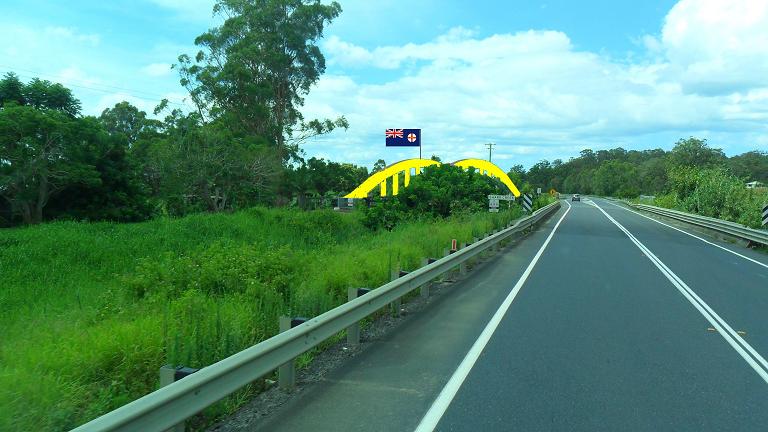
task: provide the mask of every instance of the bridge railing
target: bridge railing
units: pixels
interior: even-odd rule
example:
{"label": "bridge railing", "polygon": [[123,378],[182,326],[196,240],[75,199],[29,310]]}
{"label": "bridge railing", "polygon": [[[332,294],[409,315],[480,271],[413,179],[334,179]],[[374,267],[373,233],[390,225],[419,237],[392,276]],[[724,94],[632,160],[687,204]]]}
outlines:
{"label": "bridge railing", "polygon": [[273,371],[326,340],[439,276],[454,269],[461,264],[517,234],[525,231],[551,214],[559,208],[560,202],[554,202],[517,221],[514,225],[433,262],[301,324],[196,372],[182,379],[159,389],[81,426],[73,431],[162,431],[176,425],[251,382]]}

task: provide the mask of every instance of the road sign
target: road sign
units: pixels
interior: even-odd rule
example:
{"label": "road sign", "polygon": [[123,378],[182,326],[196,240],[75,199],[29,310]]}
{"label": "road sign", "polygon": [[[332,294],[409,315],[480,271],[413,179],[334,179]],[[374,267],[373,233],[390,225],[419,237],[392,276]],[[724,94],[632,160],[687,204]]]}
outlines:
{"label": "road sign", "polygon": [[489,198],[489,212],[498,212],[499,210],[499,199]]}
{"label": "road sign", "polygon": [[762,213],[762,226],[767,226],[768,224],[768,204],[766,204],[763,206]]}
{"label": "road sign", "polygon": [[536,193],[539,195],[542,193],[541,190],[540,186],[539,189],[538,187]]}
{"label": "road sign", "polygon": [[457,249],[457,241],[456,239],[452,239],[451,244],[451,250],[456,251]]}
{"label": "road sign", "polygon": [[511,194],[503,195],[496,195],[490,194],[492,195],[488,195],[488,199],[491,200],[504,200],[513,201],[515,200],[515,196]]}
{"label": "road sign", "polygon": [[531,212],[532,206],[532,199],[531,195],[527,194],[523,194],[523,207],[527,212]]}

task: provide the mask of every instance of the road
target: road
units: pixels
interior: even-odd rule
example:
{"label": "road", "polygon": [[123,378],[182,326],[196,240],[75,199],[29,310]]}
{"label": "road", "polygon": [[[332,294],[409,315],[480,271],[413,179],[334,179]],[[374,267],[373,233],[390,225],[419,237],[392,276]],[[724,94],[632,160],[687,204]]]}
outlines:
{"label": "road", "polygon": [[490,431],[768,431],[768,283],[768,258],[754,251],[684,232],[603,199],[587,200],[566,204],[530,237],[506,251],[454,287],[391,334],[301,394],[259,428],[280,431],[317,430]]}

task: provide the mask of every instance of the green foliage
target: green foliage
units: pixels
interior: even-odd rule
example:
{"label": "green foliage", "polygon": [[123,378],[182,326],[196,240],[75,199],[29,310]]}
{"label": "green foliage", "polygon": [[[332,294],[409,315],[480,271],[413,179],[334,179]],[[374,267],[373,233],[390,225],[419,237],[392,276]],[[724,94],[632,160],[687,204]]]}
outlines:
{"label": "green foliage", "polygon": [[24,96],[24,83],[20,81],[17,75],[11,72],[7,72],[4,76],[2,80],[0,80],[0,108],[7,103],[12,102],[18,105],[24,105],[25,101]]}
{"label": "green foliage", "polygon": [[301,161],[300,165],[287,169],[284,187],[286,192],[295,191],[302,193],[312,193],[324,196],[330,192],[336,195],[343,195],[351,191],[364,181],[369,176],[367,168],[347,163],[339,163],[313,157],[306,161]]}
{"label": "green foliage", "polygon": [[470,213],[487,210],[487,195],[502,192],[505,188],[496,180],[481,174],[472,167],[468,170],[447,164],[427,166],[422,174],[411,178],[409,186],[403,189],[398,196],[394,197],[407,212],[423,215],[430,215],[436,217],[445,217],[460,212]]}
{"label": "green foliage", "polygon": [[157,133],[161,125],[160,121],[148,119],[146,113],[131,105],[130,103],[124,101],[116,104],[113,108],[108,108],[103,111],[99,118],[100,121],[109,134],[115,136],[120,135],[125,139],[129,147],[136,143],[141,137],[148,137]]}
{"label": "green foliage", "polygon": [[325,29],[341,12],[340,4],[333,2],[327,6],[317,1],[294,0],[217,0],[213,12],[223,18],[223,24],[197,37],[194,43],[202,48],[193,59],[186,55],[180,56],[178,66],[181,76],[181,84],[188,89],[199,110],[214,119],[221,119],[242,132],[263,137],[269,142],[276,145],[281,157],[297,157],[297,148],[285,144],[285,138],[293,135],[297,129],[302,136],[328,132],[336,127],[347,127],[346,120],[305,122],[298,108],[304,103],[303,98],[325,70],[325,59],[317,44]]}
{"label": "green foliage", "polygon": [[763,202],[767,198],[765,193],[761,193],[744,187],[744,182],[724,168],[698,168],[687,166],[682,166],[671,170],[670,175],[672,186],[672,194],[656,200],[656,205],[673,208],[716,218],[733,221],[755,228],[761,228],[761,209]]}
{"label": "green foliage", "polygon": [[[0,239],[0,328],[0,430],[67,430],[155,389],[158,367],[166,363],[205,366],[276,334],[279,314],[315,316],[345,301],[348,286],[377,287],[387,281],[392,267],[399,261],[404,269],[416,268],[424,256],[438,256],[454,237],[461,242],[504,225],[514,217],[514,213],[459,215],[435,222],[401,223],[390,231],[371,232],[362,225],[359,213],[309,212],[256,208],[229,215],[203,214],[177,219],[165,218],[137,224],[59,222],[5,231]],[[206,419],[242,404],[244,392],[205,412]]]}
{"label": "green foliage", "polygon": [[383,199],[375,198],[371,206],[364,211],[364,224],[372,229],[386,228],[391,230],[399,221],[417,218],[438,218],[463,213],[487,211],[488,202],[487,194],[505,193],[506,189],[499,181],[483,175],[472,168],[468,170],[448,164],[427,166],[422,174],[412,177],[409,185],[401,190],[397,196]]}
{"label": "green foliage", "polygon": [[747,181],[759,181],[768,185],[768,152],[764,151],[752,151],[743,154],[735,156],[729,159],[727,164],[730,170],[738,177]]}
{"label": "green foliage", "polygon": [[668,158],[670,166],[674,168],[683,167],[711,168],[724,165],[727,159],[721,149],[714,149],[709,147],[706,139],[700,139],[693,137],[686,139],[680,139],[675,145]]}
{"label": "green foliage", "polygon": [[594,172],[592,179],[592,188],[594,193],[605,196],[616,196],[626,198],[630,198],[637,197],[640,193],[638,182],[638,175],[636,167],[629,163],[616,160],[610,160],[600,165]]}
{"label": "green foliage", "polygon": [[67,113],[51,109],[39,109],[29,105],[19,106],[14,101],[6,104],[0,112],[0,195],[11,204],[12,209],[21,214],[25,223],[40,223],[43,219],[43,210],[52,196],[67,186],[78,183],[92,185],[100,181],[98,173],[93,165],[83,160],[89,149],[91,143],[98,138],[99,131],[94,122],[87,119],[73,118]]}

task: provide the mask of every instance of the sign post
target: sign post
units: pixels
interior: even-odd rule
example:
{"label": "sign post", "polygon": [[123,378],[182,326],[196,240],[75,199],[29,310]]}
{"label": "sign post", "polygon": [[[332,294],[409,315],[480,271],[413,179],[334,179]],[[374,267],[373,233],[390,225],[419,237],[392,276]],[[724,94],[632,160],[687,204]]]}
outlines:
{"label": "sign post", "polygon": [[488,195],[489,203],[489,212],[499,212],[499,202],[502,200],[508,201],[511,207],[511,202],[515,200],[515,196],[511,194],[505,195],[498,195],[492,194]]}

